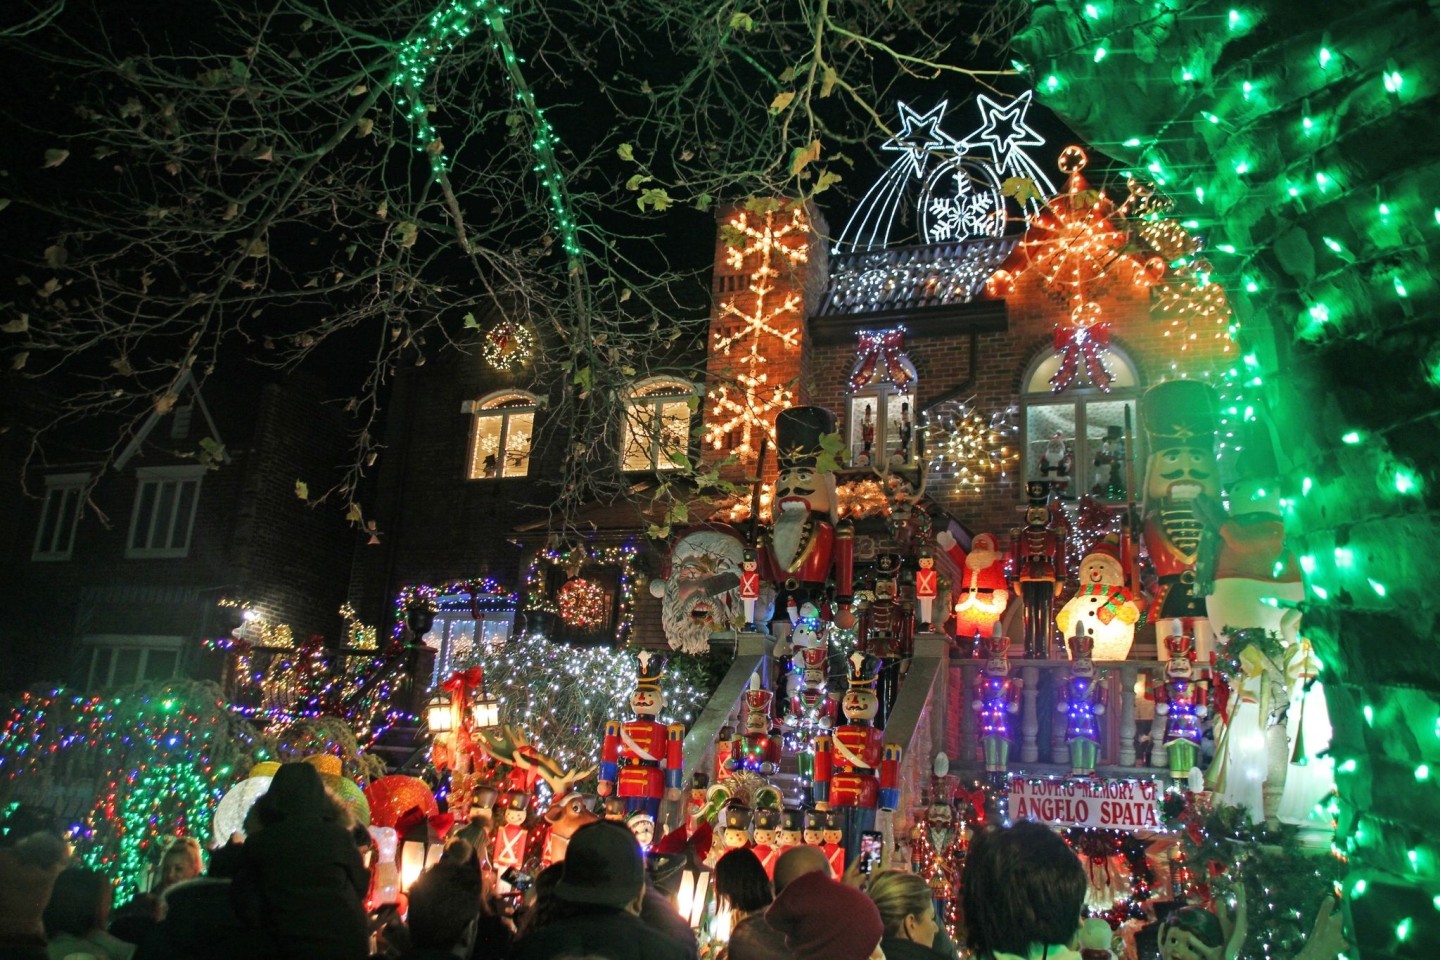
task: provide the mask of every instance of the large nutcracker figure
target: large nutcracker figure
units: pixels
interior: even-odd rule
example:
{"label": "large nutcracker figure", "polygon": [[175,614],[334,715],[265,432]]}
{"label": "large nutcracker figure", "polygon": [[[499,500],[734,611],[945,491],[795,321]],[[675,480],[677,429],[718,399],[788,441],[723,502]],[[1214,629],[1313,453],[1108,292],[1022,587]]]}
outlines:
{"label": "large nutcracker figure", "polygon": [[1003,789],[1005,785],[1009,750],[1012,739],[1012,718],[1020,709],[1023,680],[1010,677],[1010,664],[1007,656],[1010,639],[1000,633],[997,626],[996,632],[983,641],[987,659],[978,680],[976,696],[971,705],[980,713],[980,736],[989,780],[996,789]]}
{"label": "large nutcracker figure", "polygon": [[1010,552],[1011,580],[1018,584],[1023,604],[1024,650],[1026,658],[1037,659],[1047,658],[1054,631],[1053,610],[1055,601],[1063,589],[1066,576],[1066,550],[1064,532],[1051,524],[1050,483],[1046,481],[1030,481],[1027,485],[1028,504],[1025,513],[1025,526],[1013,531]]}
{"label": "large nutcracker figure", "polygon": [[744,694],[745,715],[743,723],[743,734],[731,740],[726,768],[734,772],[745,771],[767,776],[778,771],[781,757],[781,735],[779,730],[773,728],[772,711],[774,696],[772,691],[761,689],[759,675],[752,674],[748,688]]}
{"label": "large nutcracker figure", "polygon": [[1071,758],[1071,776],[1094,776],[1099,737],[1096,718],[1104,714],[1106,707],[1105,674],[1097,674],[1092,657],[1094,642],[1092,637],[1078,633],[1069,640],[1072,662],[1070,674],[1065,681],[1056,706],[1066,717],[1066,736]]}
{"label": "large nutcracker figure", "polygon": [[774,520],[759,556],[761,573],[777,588],[772,634],[782,641],[789,633],[789,624],[780,614],[791,606],[802,607],[807,601],[820,606],[832,584],[836,601],[843,609],[836,617],[836,623],[847,628],[854,622],[848,608],[852,600],[854,538],[852,523],[837,521],[834,473],[819,471],[823,437],[836,433],[835,414],[818,406],[783,409],[776,418],[778,476],[774,501]]}
{"label": "large nutcracker figure", "polygon": [[1154,685],[1149,697],[1156,702],[1155,713],[1165,719],[1163,743],[1167,750],[1172,780],[1190,780],[1191,789],[1200,789],[1196,760],[1203,735],[1202,721],[1208,713],[1204,675],[1198,675],[1194,664],[1196,657],[1193,638],[1180,634],[1166,637],[1164,641],[1169,657],[1165,670],[1165,680]]}
{"label": "large nutcracker figure", "polygon": [[655,720],[665,703],[659,683],[664,671],[664,660],[642,651],[638,656],[637,681],[630,701],[635,720],[606,722],[597,792],[603,797],[614,793],[625,799],[628,811],[642,810],[655,819],[658,815],[661,799],[679,800],[682,781],[684,727],[680,724],[663,725]]}
{"label": "large nutcracker figure", "polygon": [[880,711],[876,718],[882,728],[893,705],[904,670],[913,652],[914,613],[898,599],[900,560],[897,554],[887,553],[877,557],[871,597],[860,614],[857,648],[878,658],[881,666],[878,681]]}
{"label": "large nutcracker figure", "polygon": [[1149,618],[1156,622],[1157,642],[1177,633],[1193,637],[1199,656],[1208,657],[1212,646],[1203,588],[1197,589],[1197,561],[1209,527],[1203,502],[1218,500],[1220,493],[1219,472],[1214,450],[1216,424],[1218,420],[1218,397],[1213,387],[1195,380],[1170,380],[1151,387],[1140,399],[1140,414],[1150,448],[1144,488],[1143,535],[1145,546],[1159,581],[1149,609]]}
{"label": "large nutcracker figure", "polygon": [[878,709],[878,698],[874,690],[876,665],[875,658],[857,652],[849,658],[848,689],[842,700],[842,710],[847,722],[835,729],[832,736],[816,738],[813,791],[817,808],[855,811],[847,816],[849,829],[848,843],[858,843],[859,831],[873,829],[876,808],[893,811],[898,801],[898,769],[901,747],[884,743],[883,733],[872,725]]}

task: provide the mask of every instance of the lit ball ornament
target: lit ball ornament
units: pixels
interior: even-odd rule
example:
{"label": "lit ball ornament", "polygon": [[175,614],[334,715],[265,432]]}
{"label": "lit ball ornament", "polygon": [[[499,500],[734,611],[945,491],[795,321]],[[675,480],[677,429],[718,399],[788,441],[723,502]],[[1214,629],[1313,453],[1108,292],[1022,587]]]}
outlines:
{"label": "lit ball ornament", "polygon": [[502,320],[486,333],[482,343],[482,355],[486,362],[498,371],[511,371],[516,370],[528,363],[533,356],[533,339],[530,333],[525,327]]}
{"label": "lit ball ornament", "polygon": [[592,581],[581,578],[568,580],[559,590],[557,598],[561,618],[569,625],[582,628],[593,628],[603,626],[608,620],[606,595],[599,585]]}
{"label": "lit ball ornament", "polygon": [[253,775],[237,784],[224,794],[217,805],[213,820],[213,839],[218,844],[226,843],[233,835],[245,836],[244,821],[254,803],[269,790],[273,776],[263,775]]}
{"label": "lit ball ornament", "polygon": [[370,810],[371,826],[382,827],[394,827],[399,818],[411,809],[419,807],[427,817],[437,815],[439,809],[432,791],[424,781],[414,777],[398,775],[391,775],[372,782],[364,791]]}

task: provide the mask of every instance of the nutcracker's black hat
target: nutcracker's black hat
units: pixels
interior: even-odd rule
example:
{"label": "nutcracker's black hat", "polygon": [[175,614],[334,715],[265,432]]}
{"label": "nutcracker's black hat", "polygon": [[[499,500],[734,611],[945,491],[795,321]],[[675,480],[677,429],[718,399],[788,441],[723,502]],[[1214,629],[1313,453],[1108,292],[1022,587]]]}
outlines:
{"label": "nutcracker's black hat", "polygon": [[830,410],[818,406],[791,407],[781,411],[776,417],[777,461],[780,470],[816,466],[821,452],[821,437],[836,432],[836,417]]}
{"label": "nutcracker's black hat", "polygon": [[1171,380],[1154,385],[1142,395],[1140,403],[1140,419],[1147,433],[1151,452],[1178,447],[1214,451],[1215,433],[1219,417],[1218,395],[1213,387],[1197,380]]}

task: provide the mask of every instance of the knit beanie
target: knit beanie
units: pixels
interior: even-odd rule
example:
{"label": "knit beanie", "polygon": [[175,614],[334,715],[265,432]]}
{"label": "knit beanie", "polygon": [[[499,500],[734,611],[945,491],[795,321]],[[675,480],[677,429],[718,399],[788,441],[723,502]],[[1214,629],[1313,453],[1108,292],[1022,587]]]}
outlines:
{"label": "knit beanie", "polygon": [[790,881],[764,915],[770,925],[785,935],[787,945],[797,960],[867,960],[883,937],[884,926],[876,906],[864,892],[827,877],[823,872],[812,872]]}
{"label": "knit beanie", "polygon": [[59,838],[45,834],[33,834],[0,851],[0,943],[10,946],[21,944],[42,944],[46,941],[41,916],[50,899],[56,877],[64,866],[68,855],[67,847]]}

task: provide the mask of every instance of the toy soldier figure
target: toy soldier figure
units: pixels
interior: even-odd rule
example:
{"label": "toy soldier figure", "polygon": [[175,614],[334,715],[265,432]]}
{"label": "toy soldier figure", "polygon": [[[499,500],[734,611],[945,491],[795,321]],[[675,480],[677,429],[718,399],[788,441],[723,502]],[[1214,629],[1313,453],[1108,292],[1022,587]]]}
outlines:
{"label": "toy soldier figure", "polygon": [[1009,748],[1012,740],[1011,717],[1019,711],[1023,681],[1010,678],[1010,666],[1007,656],[1010,639],[999,633],[998,624],[995,633],[983,642],[988,658],[979,678],[976,697],[972,705],[980,714],[980,737],[985,756],[986,768],[992,787],[1002,789],[1005,784]]}
{"label": "toy soldier figure", "polygon": [[825,810],[839,809],[848,811],[849,840],[857,840],[859,832],[873,828],[876,808],[892,812],[898,802],[898,769],[901,747],[884,743],[883,733],[872,725],[879,706],[875,690],[875,658],[857,652],[849,658],[849,687],[842,701],[842,709],[847,722],[834,730],[833,736],[817,738],[815,746],[815,768],[813,790],[817,808]]}
{"label": "toy soldier figure", "polygon": [[1028,506],[1025,512],[1025,527],[1012,531],[1011,560],[1012,580],[1018,584],[1023,607],[1025,657],[1031,659],[1042,659],[1048,656],[1053,633],[1053,605],[1063,588],[1066,576],[1066,554],[1064,533],[1051,527],[1049,500],[1050,484],[1045,481],[1030,481],[1027,485]]}
{"label": "toy soldier figure", "polygon": [[919,628],[921,632],[934,632],[933,614],[933,605],[938,593],[938,571],[935,567],[935,559],[929,546],[923,546],[920,550],[917,562],[918,568],[915,574],[915,592],[919,613]]}
{"label": "toy soldier figure", "polygon": [[752,674],[748,688],[744,694],[745,712],[744,734],[731,740],[727,768],[732,771],[747,771],[765,776],[775,773],[779,769],[782,738],[779,731],[772,728],[772,708],[774,696],[772,691],[760,689],[758,674]]}
{"label": "toy soldier figure", "polygon": [[[491,860],[494,865],[497,878],[508,869],[522,870],[525,863],[529,836],[529,795],[522,790],[507,791],[504,804],[503,822],[496,829],[494,839],[494,850]],[[507,893],[511,885],[502,879],[497,879],[497,893]]]}
{"label": "toy soldier figure", "polygon": [[758,568],[758,562],[755,550],[747,548],[743,553],[742,568],[738,593],[743,603],[746,631],[756,631],[755,610],[760,591],[761,577]]}
{"label": "toy soldier figure", "polygon": [[1186,780],[1195,771],[1199,744],[1203,738],[1202,721],[1208,713],[1203,677],[1197,677],[1194,662],[1196,658],[1193,638],[1180,634],[1166,637],[1164,642],[1170,658],[1166,664],[1164,681],[1154,685],[1150,695],[1156,704],[1156,714],[1165,718],[1164,745],[1167,750],[1172,780]]}
{"label": "toy soldier figure", "polygon": [[[811,602],[819,606],[824,600],[827,586],[833,583],[835,602],[846,609],[852,602],[853,551],[853,524],[837,521],[834,473],[818,471],[823,437],[836,432],[835,415],[825,408],[811,406],[783,409],[776,418],[778,476],[775,489],[774,521],[759,556],[761,573],[777,588],[776,613]],[[778,617],[772,623],[772,634],[780,641],[788,635],[790,625]],[[836,616],[836,622],[848,628],[854,620],[848,609]]]}
{"label": "toy soldier figure", "polygon": [[1073,659],[1070,674],[1064,683],[1055,708],[1066,716],[1066,737],[1071,757],[1071,776],[1094,776],[1099,737],[1095,718],[1104,714],[1106,708],[1105,701],[1104,674],[1097,676],[1092,657],[1094,643],[1090,635],[1080,635],[1078,631],[1083,628],[1077,626],[1077,634],[1068,641]]}
{"label": "toy soldier figure", "polygon": [[777,834],[781,821],[782,811],[774,808],[762,808],[756,810],[753,819],[753,834],[754,844],[752,851],[760,861],[768,876],[773,880],[774,866],[783,848],[777,841]]}
{"label": "toy soldier figure", "polygon": [[900,558],[891,552],[877,556],[871,599],[861,613],[857,647],[859,651],[879,658],[881,664],[878,685],[880,709],[876,722],[883,727],[898,691],[903,671],[913,653],[913,613],[897,599]]}
{"label": "toy soldier figure", "polygon": [[664,671],[664,660],[642,651],[638,656],[637,682],[630,702],[636,719],[625,721],[608,721],[605,728],[597,792],[603,797],[615,794],[626,800],[627,813],[642,809],[654,820],[658,815],[661,798],[679,800],[682,780],[684,727],[680,724],[663,725],[655,720],[665,703],[659,682]]}
{"label": "toy soldier figure", "polygon": [[788,850],[806,843],[804,838],[805,810],[785,808],[781,811],[780,828],[778,834],[778,855],[782,855]]}
{"label": "toy soldier figure", "polygon": [[803,812],[803,844],[812,846],[823,847],[828,817],[825,811],[814,808],[805,808]]}
{"label": "toy soldier figure", "polygon": [[844,811],[832,810],[826,812],[823,850],[829,863],[834,878],[838,880],[844,876],[846,857],[846,847],[844,833]]}

